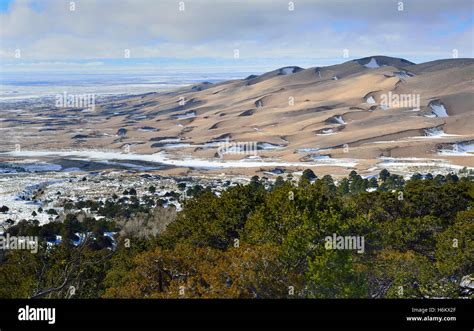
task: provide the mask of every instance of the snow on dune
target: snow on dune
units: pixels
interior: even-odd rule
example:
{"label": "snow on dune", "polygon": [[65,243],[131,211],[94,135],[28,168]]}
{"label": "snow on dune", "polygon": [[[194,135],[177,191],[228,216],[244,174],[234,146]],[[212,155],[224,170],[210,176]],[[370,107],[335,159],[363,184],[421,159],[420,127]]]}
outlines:
{"label": "snow on dune", "polygon": [[328,160],[332,158],[328,155],[314,155],[309,157],[311,158],[311,159],[316,161],[317,160]]}
{"label": "snow on dune", "polygon": [[160,143],[177,143],[181,142],[181,138],[177,137],[179,138],[165,138],[161,139],[158,137],[155,141],[159,142]]}
{"label": "snow on dune", "polygon": [[279,149],[284,147],[285,146],[274,144],[262,142],[261,144],[260,141],[257,145],[257,148],[260,150],[274,150]]}
{"label": "snow on dune", "polygon": [[294,73],[296,71],[296,67],[285,67],[280,70],[281,74],[285,75],[289,75]]}
{"label": "snow on dune", "polygon": [[443,149],[439,150],[438,155],[449,156],[474,156],[474,142],[467,142],[465,143],[460,143],[454,144],[452,145],[453,149],[449,150],[450,149]]}
{"label": "snow on dune", "polygon": [[309,153],[315,153],[319,151],[321,149],[317,148],[298,148],[300,149],[296,149],[296,153],[302,154]]}
{"label": "snow on dune", "polygon": [[334,118],[337,123],[342,125],[346,124],[342,117],[343,116],[335,116]]}
{"label": "snow on dune", "polygon": [[440,136],[444,135],[444,133],[443,129],[435,127],[433,128],[425,129],[424,131],[426,136]]}
{"label": "snow on dune", "polygon": [[324,129],[319,133],[317,133],[318,136],[325,135],[329,135],[336,134],[333,129]]}
{"label": "snow on dune", "polygon": [[436,116],[437,117],[447,117],[449,116],[446,109],[443,104],[442,104],[438,101],[434,102],[431,102],[429,105],[430,109],[431,107],[432,114]]}
{"label": "snow on dune", "polygon": [[442,128],[438,127],[434,127],[432,128],[424,129],[425,135],[424,137],[416,137],[419,138],[436,138],[451,137],[455,137],[460,135],[452,134],[446,134]]}
{"label": "snow on dune", "polygon": [[472,143],[459,144],[461,145],[459,146],[461,150],[466,151],[464,152],[474,153],[474,142],[470,142]]}
{"label": "snow on dune", "polygon": [[0,153],[0,155],[8,155],[18,157],[58,157],[73,158],[100,161],[101,160],[130,160],[137,161],[152,162],[179,167],[202,168],[206,169],[233,168],[250,168],[266,166],[272,167],[285,166],[291,166],[304,167],[311,166],[315,167],[322,166],[349,167],[353,167],[357,165],[356,160],[348,159],[336,159],[324,160],[324,162],[292,162],[262,161],[249,159],[239,160],[229,160],[203,159],[188,157],[184,157],[179,159],[173,158],[168,154],[161,152],[153,154],[125,154],[116,152],[98,151],[22,151],[18,152],[12,152]]}
{"label": "snow on dune", "polygon": [[221,142],[217,141],[210,141],[205,143],[200,146],[201,147],[204,149],[217,148],[221,145]]}
{"label": "snow on dune", "polygon": [[371,59],[368,63],[364,65],[366,68],[375,69],[373,68],[378,68],[380,67],[376,60],[373,58],[371,58]]}
{"label": "snow on dune", "polygon": [[188,112],[184,114],[172,115],[173,119],[179,119],[179,120],[183,119],[187,119],[196,117],[196,114],[193,110],[192,112]]}
{"label": "snow on dune", "polygon": [[371,104],[375,104],[376,102],[374,98],[372,97],[374,96],[371,96],[367,98],[366,101],[367,103]]}
{"label": "snow on dune", "polygon": [[187,143],[177,143],[175,144],[166,144],[162,146],[162,148],[167,149],[174,149],[185,148],[200,147],[200,145],[195,145]]}
{"label": "snow on dune", "polygon": [[311,153],[327,153],[333,150],[333,148],[299,148],[301,149],[296,149],[296,153],[302,154]]}
{"label": "snow on dune", "polygon": [[384,157],[380,157],[381,162],[378,163],[377,166],[380,170],[384,168],[402,171],[407,171],[411,168],[416,167],[431,167],[449,169],[462,169],[464,166],[455,165],[448,163],[444,160],[435,159],[419,158],[411,157],[413,158],[402,158]]}

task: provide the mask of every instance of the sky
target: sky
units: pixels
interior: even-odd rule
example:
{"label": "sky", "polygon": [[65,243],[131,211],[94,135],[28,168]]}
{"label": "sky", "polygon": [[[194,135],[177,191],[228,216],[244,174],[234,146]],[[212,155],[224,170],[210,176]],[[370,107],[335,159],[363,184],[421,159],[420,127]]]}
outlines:
{"label": "sky", "polygon": [[2,71],[61,70],[126,70],[130,68],[146,70],[159,67],[172,70],[209,68],[248,69],[264,70],[289,65],[308,67],[333,64],[371,55],[384,55],[405,58],[416,63],[452,57],[455,52],[458,57],[474,57],[474,0],[327,0],[297,0],[293,1],[271,0],[98,0],[0,0],[0,66]]}

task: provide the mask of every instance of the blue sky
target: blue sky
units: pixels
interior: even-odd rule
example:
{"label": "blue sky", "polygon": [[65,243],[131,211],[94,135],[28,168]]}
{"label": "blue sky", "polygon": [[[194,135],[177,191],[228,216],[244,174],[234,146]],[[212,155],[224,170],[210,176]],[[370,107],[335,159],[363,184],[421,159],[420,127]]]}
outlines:
{"label": "blue sky", "polygon": [[7,10],[9,6],[13,1],[14,0],[0,0],[0,11],[3,12],[7,11]]}
{"label": "blue sky", "polygon": [[[0,0],[0,12],[7,12],[11,5],[12,4],[16,1],[14,0]],[[41,10],[42,7],[45,2],[47,2],[47,0],[40,0],[38,1],[31,1],[29,4],[29,6],[33,9],[38,11]]]}
{"label": "blue sky", "polygon": [[[117,68],[198,67],[218,67],[239,70],[250,68],[268,69],[285,65],[316,66],[343,62],[350,59],[374,55],[385,55],[404,58],[416,62],[452,57],[455,49],[460,57],[474,57],[474,9],[472,0],[405,0],[402,12],[396,0],[294,0],[294,10],[289,10],[289,0],[238,0],[228,1],[206,0],[184,0],[185,11],[179,10],[179,0],[75,0],[75,10],[70,11],[70,0],[0,0],[0,58],[2,70],[56,70],[85,69],[104,70]],[[343,57],[345,48],[349,53],[349,58]],[[234,57],[237,49],[240,57]]]}

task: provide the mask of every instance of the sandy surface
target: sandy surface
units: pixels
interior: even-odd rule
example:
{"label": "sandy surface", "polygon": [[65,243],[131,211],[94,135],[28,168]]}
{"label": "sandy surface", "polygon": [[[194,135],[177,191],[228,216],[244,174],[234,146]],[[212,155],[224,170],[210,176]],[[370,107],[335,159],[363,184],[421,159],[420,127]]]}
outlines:
{"label": "sandy surface", "polygon": [[[166,93],[153,93],[97,104],[93,112],[65,108],[55,109],[47,104],[30,109],[2,109],[0,150],[4,152],[27,151],[57,152],[62,151],[106,151],[125,154],[154,155],[161,152],[169,159],[179,160],[192,159],[213,163],[225,161],[234,165],[217,170],[176,161],[166,172],[181,174],[196,171],[258,174],[276,167],[278,162],[290,169],[314,168],[317,173],[345,174],[354,168],[365,173],[381,164],[383,157],[437,159],[448,165],[474,167],[473,152],[469,147],[474,143],[474,59],[443,60],[415,65],[395,58],[371,57],[328,67],[303,69],[290,67],[276,70],[254,78],[230,81],[217,84],[201,84]],[[248,157],[258,158],[260,164],[239,166],[239,160]],[[127,130],[123,136],[118,134],[120,128]],[[1,159],[16,156],[2,154]],[[344,160],[354,160],[354,164],[349,164]],[[454,153],[442,153],[443,149]]]}

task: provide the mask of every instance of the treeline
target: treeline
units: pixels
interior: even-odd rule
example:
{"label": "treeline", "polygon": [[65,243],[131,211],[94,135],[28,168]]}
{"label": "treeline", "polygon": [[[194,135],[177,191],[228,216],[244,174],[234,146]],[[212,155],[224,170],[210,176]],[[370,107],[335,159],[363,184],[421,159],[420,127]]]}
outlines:
{"label": "treeline", "polygon": [[[63,234],[62,243],[55,245],[44,245],[36,255],[26,251],[2,251],[0,270],[0,298],[30,297],[131,298],[349,298],[381,298],[472,297],[472,292],[464,284],[469,283],[474,272],[474,183],[472,178],[459,178],[455,175],[437,176],[415,174],[409,181],[383,170],[377,178],[365,179],[355,172],[335,184],[331,176],[318,177],[307,169],[297,183],[290,177],[271,181],[254,176],[249,184],[230,187],[217,195],[207,188],[196,190],[194,197],[185,201],[183,210],[177,214],[173,209],[156,206],[147,208],[143,198],[133,202],[137,210],[114,196],[113,213],[102,211],[104,215],[119,215],[110,220],[95,221],[76,214],[67,214],[66,219],[41,226],[25,223],[14,225],[7,230],[14,235],[39,235],[42,239],[59,232]],[[327,245],[326,237],[335,237],[363,239],[363,251],[344,246],[333,249]],[[80,231],[92,234],[79,245],[74,245],[73,234]],[[100,236],[105,231],[115,231],[117,244],[113,246]]]}

